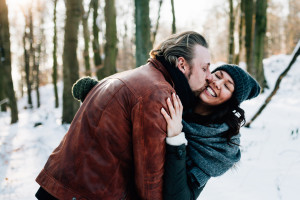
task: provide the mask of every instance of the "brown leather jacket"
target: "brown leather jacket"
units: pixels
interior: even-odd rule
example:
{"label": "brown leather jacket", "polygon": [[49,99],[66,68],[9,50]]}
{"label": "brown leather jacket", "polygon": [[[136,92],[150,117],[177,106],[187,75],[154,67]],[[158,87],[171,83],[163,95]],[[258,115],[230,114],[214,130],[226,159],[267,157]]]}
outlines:
{"label": "brown leather jacket", "polygon": [[160,112],[161,107],[166,107],[166,98],[171,97],[171,93],[174,92],[173,83],[169,74],[158,60],[150,59],[147,64],[136,69],[117,74],[107,78],[96,85],[89,93],[75,116],[67,133],[57,148],[53,151],[43,169],[38,176],[36,180],[45,190],[58,199],[105,199],[109,200],[118,199],[162,199],[163,179],[165,152],[166,123]]}

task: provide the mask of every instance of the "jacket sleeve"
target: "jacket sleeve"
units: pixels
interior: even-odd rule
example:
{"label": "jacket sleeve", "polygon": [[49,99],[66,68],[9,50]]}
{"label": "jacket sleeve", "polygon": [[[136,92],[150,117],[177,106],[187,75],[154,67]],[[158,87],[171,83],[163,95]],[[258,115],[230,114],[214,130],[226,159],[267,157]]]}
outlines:
{"label": "jacket sleeve", "polygon": [[160,89],[153,92],[145,92],[148,94],[143,97],[140,97],[139,101],[134,107],[132,111],[132,126],[133,130],[132,133],[134,169],[135,186],[140,199],[163,199],[163,179],[165,156],[166,122],[160,111],[163,106],[166,110],[166,101],[167,97],[171,97],[171,91],[165,89]]}
{"label": "jacket sleeve", "polygon": [[166,144],[166,157],[165,164],[164,183],[164,187],[163,194],[165,200],[193,200],[197,199],[200,194],[205,186],[199,188],[194,184],[192,184],[188,177],[187,173],[186,164],[186,146],[183,144],[179,146],[175,146]]}

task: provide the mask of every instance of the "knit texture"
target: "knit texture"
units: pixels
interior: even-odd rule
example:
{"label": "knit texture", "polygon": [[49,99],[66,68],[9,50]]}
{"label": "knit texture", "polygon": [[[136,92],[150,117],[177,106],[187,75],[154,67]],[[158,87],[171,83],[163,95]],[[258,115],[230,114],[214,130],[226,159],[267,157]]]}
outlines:
{"label": "knit texture", "polygon": [[248,73],[236,65],[229,64],[225,64],[218,67],[211,72],[213,73],[217,71],[222,70],[226,72],[230,75],[233,80],[235,85],[233,95],[237,100],[239,104],[246,100],[252,99],[253,98],[259,95],[261,89],[257,81]]}
{"label": "knit texture", "polygon": [[[187,150],[187,172],[190,177],[191,181],[199,187],[199,188],[205,185],[210,178],[222,175],[236,163],[240,160],[241,155],[240,151],[239,146],[232,144],[228,145],[226,137],[223,137],[225,132],[229,129],[226,123],[220,124],[213,124],[209,126],[204,126],[199,124],[193,123],[188,123],[183,120],[183,130],[185,134],[188,141]],[[240,134],[232,137],[231,141],[236,144],[240,144]]]}
{"label": "knit texture", "polygon": [[79,101],[83,102],[85,98],[89,92],[98,82],[98,81],[90,77],[85,77],[76,81],[73,85],[72,90],[72,94],[75,99]]}

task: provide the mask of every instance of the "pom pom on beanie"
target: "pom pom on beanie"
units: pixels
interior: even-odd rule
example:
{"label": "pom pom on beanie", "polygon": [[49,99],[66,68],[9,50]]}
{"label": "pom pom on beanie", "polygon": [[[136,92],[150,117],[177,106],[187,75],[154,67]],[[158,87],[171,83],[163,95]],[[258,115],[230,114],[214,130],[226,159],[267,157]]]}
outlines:
{"label": "pom pom on beanie", "polygon": [[85,77],[76,81],[73,85],[72,90],[72,94],[75,99],[79,101],[83,102],[85,98],[89,92],[98,82],[98,81],[90,77]]}

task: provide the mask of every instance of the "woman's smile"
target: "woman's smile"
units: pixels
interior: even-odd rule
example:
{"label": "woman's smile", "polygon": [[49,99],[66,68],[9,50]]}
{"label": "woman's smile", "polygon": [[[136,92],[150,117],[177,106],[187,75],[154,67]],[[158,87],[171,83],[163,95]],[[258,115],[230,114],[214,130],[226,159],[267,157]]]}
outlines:
{"label": "woman's smile", "polygon": [[209,86],[207,86],[205,90],[205,91],[207,94],[212,96],[213,97],[217,97],[217,95],[215,91]]}
{"label": "woman's smile", "polygon": [[221,104],[230,99],[233,93],[234,89],[234,84],[233,80],[227,72],[223,71],[220,70],[213,73],[213,79],[205,89],[199,96],[202,103],[208,105],[212,106],[216,106]]}

